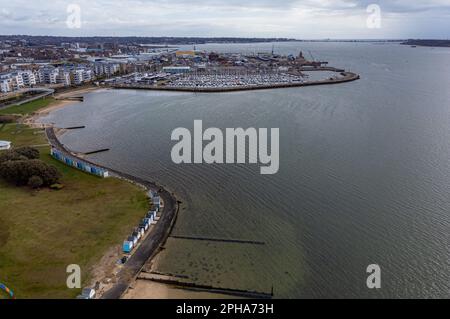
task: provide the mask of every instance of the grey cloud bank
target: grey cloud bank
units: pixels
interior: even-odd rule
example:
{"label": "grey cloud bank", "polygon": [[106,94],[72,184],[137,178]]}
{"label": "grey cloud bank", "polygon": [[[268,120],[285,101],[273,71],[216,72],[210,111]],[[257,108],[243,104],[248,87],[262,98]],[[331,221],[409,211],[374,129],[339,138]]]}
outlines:
{"label": "grey cloud bank", "polygon": [[[79,36],[105,35],[112,36],[195,36],[278,37],[287,37],[303,39],[322,38],[449,38],[450,22],[450,0],[409,1],[405,0],[360,1],[352,0],[288,0],[284,1],[270,0],[251,0],[247,1],[229,0],[136,0],[114,1],[110,0],[32,1],[19,0],[13,1],[0,0],[0,34],[58,35]],[[67,7],[70,3],[80,5],[82,25],[81,29],[71,29],[66,27]],[[366,23],[369,13],[365,10],[370,3],[380,5],[382,17],[382,27],[378,29],[368,29]]]}

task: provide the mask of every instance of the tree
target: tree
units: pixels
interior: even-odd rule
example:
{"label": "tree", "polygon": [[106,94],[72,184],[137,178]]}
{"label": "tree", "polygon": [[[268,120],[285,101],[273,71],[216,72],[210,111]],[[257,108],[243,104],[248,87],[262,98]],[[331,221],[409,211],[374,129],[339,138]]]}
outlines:
{"label": "tree", "polygon": [[0,153],[0,164],[7,161],[8,161],[27,160],[28,158],[14,151],[8,150],[10,151],[7,151]]}
{"label": "tree", "polygon": [[40,153],[38,149],[32,147],[24,146],[26,147],[22,147],[14,149],[13,151],[19,154],[24,156],[29,159],[39,159],[40,155]]}
{"label": "tree", "polygon": [[40,155],[39,150],[36,149],[31,147],[23,147],[11,150],[10,150],[0,153],[0,163],[7,161],[27,160],[28,159],[39,159]]}
{"label": "tree", "polygon": [[29,181],[32,176],[37,176],[41,178],[43,182],[42,186],[48,186],[57,183],[61,176],[60,172],[53,166],[45,163],[40,160],[34,159],[32,160],[23,160],[7,161],[0,164],[0,176],[9,182],[18,185],[26,185]]}

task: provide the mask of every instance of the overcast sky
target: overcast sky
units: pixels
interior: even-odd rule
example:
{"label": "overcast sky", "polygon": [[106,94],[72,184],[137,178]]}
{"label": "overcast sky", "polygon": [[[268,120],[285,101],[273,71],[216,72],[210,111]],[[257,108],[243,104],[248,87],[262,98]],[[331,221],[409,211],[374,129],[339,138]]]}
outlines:
{"label": "overcast sky", "polygon": [[[450,0],[381,0],[377,1],[337,0],[74,0],[70,1],[56,0],[0,0],[0,34],[57,35],[80,36],[106,35],[115,36],[187,36],[216,37],[222,36],[245,37],[287,37],[300,39],[345,38],[450,38]],[[69,4],[77,4],[81,9],[81,28],[69,28],[67,22]],[[367,13],[367,7],[372,4],[377,4],[381,9],[381,28],[369,28],[367,22],[369,16],[375,12]]]}

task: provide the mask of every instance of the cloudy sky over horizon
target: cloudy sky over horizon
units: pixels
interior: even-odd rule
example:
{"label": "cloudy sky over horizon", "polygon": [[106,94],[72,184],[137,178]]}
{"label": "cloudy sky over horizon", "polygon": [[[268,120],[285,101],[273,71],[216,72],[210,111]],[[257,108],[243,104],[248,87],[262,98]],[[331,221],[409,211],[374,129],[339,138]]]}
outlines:
{"label": "cloudy sky over horizon", "polygon": [[[380,0],[376,1],[364,0],[120,0],[70,0],[43,0],[39,1],[19,0],[0,0],[0,34],[56,35],[65,36],[185,36],[218,37],[222,36],[241,37],[285,37],[301,39],[336,38],[342,39],[351,38],[367,39],[372,38],[450,38],[450,0]],[[81,10],[81,28],[70,28],[67,24],[68,16],[73,12],[67,12],[69,4],[76,4]],[[375,11],[366,11],[371,4],[377,4],[381,10],[381,28],[368,28],[367,19],[374,16]]]}

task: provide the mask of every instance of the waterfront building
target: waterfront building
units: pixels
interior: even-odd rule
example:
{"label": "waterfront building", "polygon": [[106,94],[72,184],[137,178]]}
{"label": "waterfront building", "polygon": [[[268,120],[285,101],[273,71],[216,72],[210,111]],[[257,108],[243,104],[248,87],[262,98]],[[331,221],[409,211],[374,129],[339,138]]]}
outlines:
{"label": "waterfront building", "polygon": [[172,74],[178,74],[187,73],[191,71],[191,68],[188,66],[172,66],[168,67],[163,67],[163,72],[164,72]]}
{"label": "waterfront building", "polygon": [[84,70],[80,69],[78,69],[73,72],[73,81],[75,85],[79,85],[83,83],[84,81]]}
{"label": "waterfront building", "polygon": [[13,73],[9,75],[11,79],[12,89],[14,91],[19,90],[25,86],[21,73]]}
{"label": "waterfront building", "polygon": [[93,77],[93,75],[92,70],[88,69],[84,69],[83,72],[83,78],[84,82],[88,82],[92,81]]}
{"label": "waterfront building", "polygon": [[96,63],[95,63],[93,68],[96,76],[104,76],[108,77],[112,76],[120,71],[120,64],[118,63],[98,62]]}
{"label": "waterfront building", "polygon": [[27,86],[33,86],[37,84],[36,78],[34,74],[31,70],[27,70],[20,73],[24,85]]}
{"label": "waterfront building", "polygon": [[70,86],[71,84],[71,76],[70,72],[64,70],[60,70],[59,74],[58,75],[58,83],[60,83],[64,85],[65,86]]}
{"label": "waterfront building", "polygon": [[11,91],[11,88],[9,84],[10,81],[7,79],[0,79],[0,89],[1,93],[7,93]]}
{"label": "waterfront building", "polygon": [[57,82],[59,71],[59,69],[54,67],[50,67],[48,66],[41,69],[40,70],[42,82],[48,84],[56,84]]}

